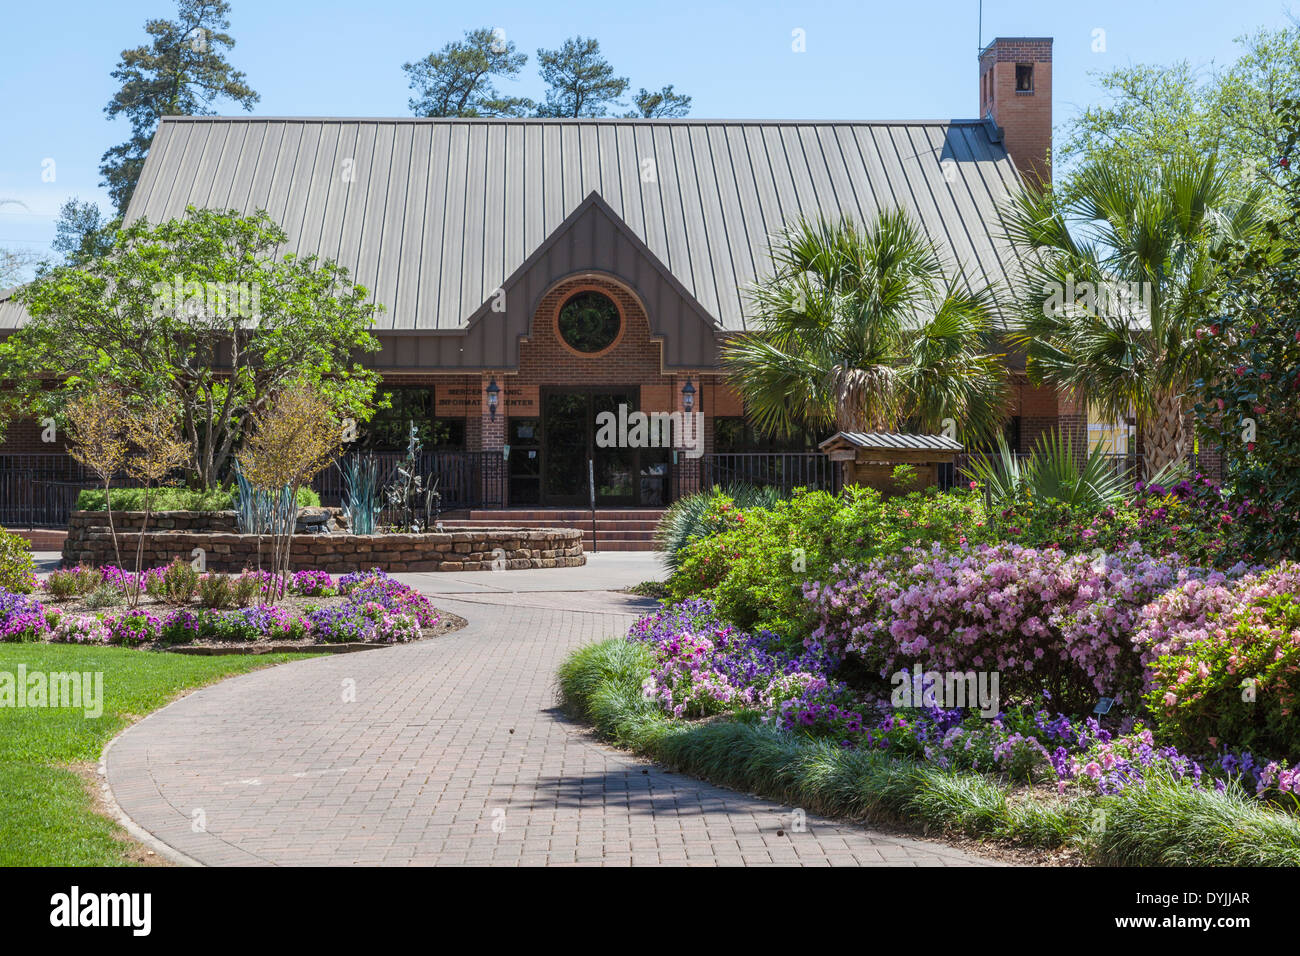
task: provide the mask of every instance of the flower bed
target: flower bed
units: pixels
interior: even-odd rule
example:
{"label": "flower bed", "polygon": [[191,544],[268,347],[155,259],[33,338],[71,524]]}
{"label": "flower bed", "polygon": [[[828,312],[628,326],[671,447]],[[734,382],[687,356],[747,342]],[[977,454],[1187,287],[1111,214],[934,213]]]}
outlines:
{"label": "flower bed", "polygon": [[[1094,510],[1031,497],[991,511],[964,493],[931,492],[882,505],[866,495],[799,496],[776,507],[736,510],[718,496],[704,532],[682,548],[667,590],[677,605],[638,621],[625,640],[596,645],[574,654],[561,671],[567,700],[619,742],[724,783],[856,814],[867,801],[946,828],[1045,845],[1085,845],[1099,862],[1300,862],[1300,564],[1248,568],[1233,538],[1241,507],[1203,478],[1166,488],[1140,486],[1130,502]],[[1108,831],[1092,834],[1088,814],[1108,813]],[[901,780],[918,793],[914,799],[894,799]]]}
{"label": "flower bed", "polygon": [[[201,574],[178,562],[164,568],[152,568],[138,575],[112,566],[56,571],[40,584],[39,597],[0,591],[0,640],[164,648],[192,645],[215,647],[258,644],[295,645],[404,643],[451,630],[464,622],[437,611],[424,596],[378,569],[350,574],[337,579],[318,571],[300,571],[289,580],[287,594],[276,603],[265,603],[270,574],[248,571],[239,575]],[[143,592],[139,607],[100,611],[104,604],[121,605],[136,586]]]}
{"label": "flower bed", "polygon": [[913,549],[861,566],[836,566],[829,584],[806,584],[805,593],[821,621],[807,643],[826,646],[832,654],[853,654],[882,678],[921,662],[928,671],[999,671],[1004,696],[1027,701],[1044,689],[1062,706],[1089,709],[1100,695],[1133,704],[1143,686],[1143,661],[1132,640],[1147,605],[1177,585],[1217,587],[1246,571],[1242,565],[1229,572],[1208,572],[1184,566],[1175,558],[1150,558],[1135,546],[1122,554],[1089,556],[1006,544],[920,552]]}

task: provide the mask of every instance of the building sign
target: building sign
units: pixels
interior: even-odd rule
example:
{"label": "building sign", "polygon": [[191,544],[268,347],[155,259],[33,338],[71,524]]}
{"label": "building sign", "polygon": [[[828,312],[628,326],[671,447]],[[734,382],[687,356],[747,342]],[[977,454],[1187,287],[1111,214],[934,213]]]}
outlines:
{"label": "building sign", "polygon": [[[476,386],[471,384],[439,385],[435,388],[435,416],[440,417],[479,417],[488,406],[486,390],[489,382],[485,381]],[[534,385],[502,385],[499,381],[498,410],[509,416],[522,417],[537,417],[540,412],[540,388]]]}
{"label": "building sign", "polygon": [[540,413],[540,390],[538,385],[507,385],[501,389],[499,400],[504,409],[506,415],[514,417],[537,417]]}
{"label": "building sign", "polygon": [[479,417],[486,401],[481,388],[471,385],[458,384],[449,386],[438,385],[435,389],[435,416],[440,417]]}

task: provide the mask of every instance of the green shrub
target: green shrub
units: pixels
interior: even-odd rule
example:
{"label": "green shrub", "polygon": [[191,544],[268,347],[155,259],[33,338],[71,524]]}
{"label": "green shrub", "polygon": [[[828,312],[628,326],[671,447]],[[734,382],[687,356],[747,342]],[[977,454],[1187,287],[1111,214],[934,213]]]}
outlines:
{"label": "green shrub", "polygon": [[189,563],[177,558],[165,569],[161,577],[161,587],[162,599],[167,603],[175,605],[185,605],[190,603],[198,589],[200,573]]}
{"label": "green shrub", "polygon": [[[151,507],[153,511],[221,511],[234,509],[235,489],[219,489],[199,490],[177,487],[165,487],[153,489]],[[114,511],[140,512],[145,510],[145,489],[137,488],[112,489],[111,496]],[[94,511],[106,511],[106,497],[103,489],[84,489],[79,493],[76,505],[77,510]],[[312,488],[303,488],[299,490],[298,503],[300,507],[320,507],[319,495]]]}
{"label": "green shrub", "polygon": [[230,580],[226,575],[214,572],[202,575],[199,580],[198,590],[200,603],[204,608],[213,609],[222,609],[231,606],[234,602],[234,596]]}
{"label": "green shrub", "polygon": [[78,582],[76,570],[57,569],[49,574],[45,582],[46,590],[51,597],[57,600],[65,600],[78,593]]}
{"label": "green shrub", "polygon": [[[1150,669],[1153,685],[1147,700],[1162,739],[1191,752],[1212,752],[1222,747],[1287,758],[1292,761],[1300,758],[1300,638],[1300,594],[1285,592],[1260,596],[1222,616],[1230,619],[1209,622],[1205,637],[1157,659]],[[1276,572],[1260,580],[1280,577]]]}
{"label": "green shrub", "polygon": [[911,546],[928,547],[936,543],[950,547],[967,540],[973,544],[992,539],[981,499],[970,491],[939,492],[935,489],[889,498],[872,489],[853,486],[837,497],[826,492],[800,492],[767,508],[740,509],[725,495],[715,495],[701,523],[719,529],[709,537],[696,539],[683,548],[677,569],[667,583],[672,601],[702,596],[714,600],[722,616],[744,630],[768,629],[796,643],[812,628],[812,612],[801,591],[805,582],[826,579],[832,565],[840,561],[864,561]]}
{"label": "green shrub", "polygon": [[118,606],[125,603],[125,599],[121,591],[107,583],[102,583],[87,593],[84,599],[85,606],[89,609],[95,610]]}
{"label": "green shrub", "polygon": [[35,587],[36,581],[30,543],[26,539],[8,532],[0,527],[0,589],[20,593],[30,593]]}
{"label": "green shrub", "polygon": [[658,524],[655,536],[667,568],[671,571],[676,570],[682,549],[694,539],[707,537],[722,530],[716,503],[725,500],[737,508],[771,507],[783,497],[777,489],[740,483],[724,487],[715,486],[711,491],[692,494],[677,500],[665,511]]}
{"label": "green shrub", "polygon": [[263,585],[263,578],[255,572],[246,571],[230,580],[229,578],[231,599],[236,606],[241,608],[249,606],[258,597]]}

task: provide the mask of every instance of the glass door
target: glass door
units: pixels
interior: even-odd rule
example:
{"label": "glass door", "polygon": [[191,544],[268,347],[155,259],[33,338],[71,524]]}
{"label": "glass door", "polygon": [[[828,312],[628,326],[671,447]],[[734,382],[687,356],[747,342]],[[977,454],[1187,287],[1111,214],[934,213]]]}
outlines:
{"label": "glass door", "polygon": [[587,505],[587,460],[591,436],[590,397],[586,392],[557,391],[544,394],[542,403],[544,444],[543,485],[543,499],[545,504]]}
{"label": "glass door", "polygon": [[585,507],[590,504],[588,485],[588,460],[593,462],[597,506],[635,505],[639,500],[640,470],[640,451],[627,446],[622,430],[615,429],[615,441],[607,445],[597,445],[597,415],[611,413],[616,422],[623,421],[619,406],[625,406],[627,413],[635,412],[638,402],[637,390],[592,387],[585,389],[544,390],[542,397],[543,462],[542,469],[543,504]]}

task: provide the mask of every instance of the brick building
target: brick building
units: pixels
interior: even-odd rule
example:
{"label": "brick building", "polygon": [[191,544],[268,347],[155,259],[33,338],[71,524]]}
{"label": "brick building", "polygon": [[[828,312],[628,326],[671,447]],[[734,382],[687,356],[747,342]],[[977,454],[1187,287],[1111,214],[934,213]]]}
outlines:
{"label": "brick building", "polygon": [[[586,502],[588,461],[594,472],[599,505],[657,507],[672,497],[686,453],[657,447],[605,448],[596,441],[597,415],[621,406],[648,412],[701,411],[705,457],[771,448],[745,424],[743,407],[718,370],[719,346],[747,328],[746,286],[766,271],[768,238],[796,216],[869,220],[881,209],[902,205],[924,226],[954,270],[972,284],[1005,289],[1014,279],[1015,256],[1002,236],[997,207],[1024,174],[1050,177],[1051,40],[1000,37],[979,55],[979,117],[929,122],[168,117],[160,123],[127,214],[156,221],[182,215],[188,205],[267,212],[288,232],[292,251],[337,259],[385,307],[374,330],[383,348],[365,360],[382,372],[394,406],[369,427],[371,447],[395,450],[405,444],[407,423],[415,420],[428,448],[501,460],[501,504],[564,507]],[[1022,451],[1047,429],[1061,427],[1086,444],[1087,416],[1066,398],[1028,385],[1018,371],[1007,428]],[[15,428],[0,453],[50,451],[34,426]],[[23,313],[12,301],[0,301],[0,330],[20,325]]]}

